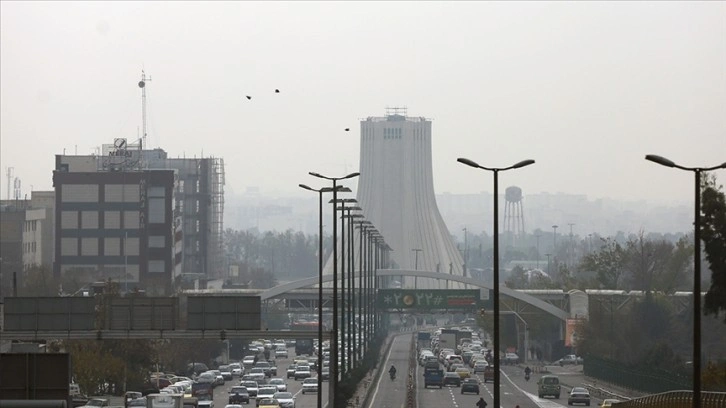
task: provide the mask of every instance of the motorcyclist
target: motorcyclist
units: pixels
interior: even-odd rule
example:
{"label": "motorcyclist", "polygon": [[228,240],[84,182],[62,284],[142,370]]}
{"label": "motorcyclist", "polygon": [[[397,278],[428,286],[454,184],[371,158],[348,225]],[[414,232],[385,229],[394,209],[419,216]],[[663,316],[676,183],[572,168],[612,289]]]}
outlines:
{"label": "motorcyclist", "polygon": [[486,408],[487,406],[487,402],[482,398],[481,397],[477,403],[476,402],[476,407],[479,408]]}
{"label": "motorcyclist", "polygon": [[394,365],[393,364],[389,370],[389,375],[390,373],[391,377],[395,376],[397,370],[396,369]]}
{"label": "motorcyclist", "polygon": [[526,376],[529,376],[530,375],[532,370],[531,370],[529,366],[527,366],[524,370]]}

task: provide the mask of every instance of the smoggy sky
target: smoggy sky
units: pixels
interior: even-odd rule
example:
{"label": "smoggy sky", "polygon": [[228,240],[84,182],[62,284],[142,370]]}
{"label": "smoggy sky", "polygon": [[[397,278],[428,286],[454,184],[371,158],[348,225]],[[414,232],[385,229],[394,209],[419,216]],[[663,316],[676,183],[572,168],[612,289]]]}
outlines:
{"label": "smoggy sky", "polygon": [[[726,162],[726,2],[552,2],[399,2],[155,2],[1,2],[0,7],[0,139],[2,174],[0,197],[6,198],[7,166],[22,180],[22,192],[51,189],[55,153],[88,154],[120,137],[137,139],[141,125],[141,92],[137,85],[143,68],[152,78],[147,87],[149,145],[166,149],[171,157],[216,156],[226,160],[226,191],[238,194],[255,185],[265,194],[305,195],[297,184],[322,185],[308,170],[337,177],[359,169],[359,119],[384,114],[386,106],[407,106],[409,115],[433,119],[433,168],[436,193],[474,193],[493,190],[491,175],[456,163],[456,157],[467,157],[486,166],[506,166],[524,159],[536,159],[536,165],[500,174],[500,186],[517,185],[526,193],[557,192],[661,203],[690,203],[693,199],[693,174],[648,163],[643,156],[657,153],[685,166],[711,166]],[[717,172],[720,183],[726,181],[726,170]]]}

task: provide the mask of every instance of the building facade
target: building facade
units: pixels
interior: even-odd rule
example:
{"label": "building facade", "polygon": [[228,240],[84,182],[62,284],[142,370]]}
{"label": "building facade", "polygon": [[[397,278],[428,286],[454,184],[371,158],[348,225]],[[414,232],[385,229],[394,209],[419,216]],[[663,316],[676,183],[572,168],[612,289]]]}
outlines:
{"label": "building facade", "polygon": [[140,289],[151,295],[171,294],[175,261],[174,257],[175,217],[174,210],[175,172],[171,170],[136,170],[129,168],[118,171],[86,171],[88,162],[83,156],[75,160],[57,156],[56,169],[53,173],[53,183],[55,190],[55,248],[54,277],[72,277],[87,283],[102,280],[110,280],[118,282],[122,292]]}

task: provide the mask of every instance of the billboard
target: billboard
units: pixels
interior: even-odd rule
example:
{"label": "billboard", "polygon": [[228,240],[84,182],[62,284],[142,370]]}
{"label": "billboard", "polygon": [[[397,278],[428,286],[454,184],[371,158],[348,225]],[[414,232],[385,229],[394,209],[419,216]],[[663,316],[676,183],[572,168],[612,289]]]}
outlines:
{"label": "billboard", "polygon": [[95,330],[96,318],[96,299],[91,297],[6,297],[4,311],[4,330],[9,331],[82,331]]}
{"label": "billboard", "polygon": [[261,298],[257,296],[190,296],[187,302],[187,329],[192,330],[261,330]]}
{"label": "billboard", "polygon": [[486,307],[487,303],[491,303],[489,294],[487,290],[482,291],[477,289],[471,290],[409,289],[379,289],[377,296],[377,304],[379,309],[441,310],[472,310],[479,307]]}
{"label": "billboard", "polygon": [[566,321],[565,346],[568,347],[577,347],[579,325],[583,319],[578,319],[568,318]]}

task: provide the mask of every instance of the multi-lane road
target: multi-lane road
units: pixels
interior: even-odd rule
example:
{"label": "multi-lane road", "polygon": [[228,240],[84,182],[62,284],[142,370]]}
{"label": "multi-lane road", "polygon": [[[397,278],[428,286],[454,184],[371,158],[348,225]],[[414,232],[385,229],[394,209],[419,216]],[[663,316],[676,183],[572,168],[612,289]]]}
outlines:
{"label": "multi-lane road", "polygon": [[[288,387],[288,392],[291,392],[295,397],[295,408],[313,408],[317,407],[317,395],[313,393],[302,394],[302,380],[286,379],[286,370],[288,365],[292,364],[292,359],[295,357],[294,348],[288,348],[289,358],[279,358],[275,360],[277,368],[277,377],[285,380]],[[240,383],[240,377],[234,377],[233,380],[226,381],[224,385],[214,388],[214,408],[223,408],[228,404],[229,390]],[[323,389],[322,391],[323,405],[327,404],[329,381],[323,381]],[[248,407],[255,407],[255,401],[253,397]]]}
{"label": "multi-lane road", "polygon": [[[542,375],[533,373],[529,382],[524,379],[523,366],[503,366],[501,373],[500,401],[502,408],[515,408],[518,404],[519,408],[558,408],[567,407],[567,398],[572,386],[582,385],[585,380],[580,367],[548,367],[552,374],[558,375],[564,385],[559,399],[541,398],[537,396],[537,380]],[[391,348],[381,366],[387,370],[392,364],[396,366],[400,375],[392,382],[388,376],[383,374],[374,386],[368,408],[400,408],[406,404],[406,383],[411,343],[411,333],[395,337]],[[480,397],[484,398],[489,408],[493,408],[493,383],[483,383],[483,377],[479,374],[473,376],[480,382],[480,395],[466,393],[462,395],[459,387],[424,388],[422,371],[418,365],[415,373],[416,385],[416,406],[420,408],[441,408],[445,407],[462,408],[476,408],[476,404]],[[602,401],[593,396],[590,406],[598,406]]]}

